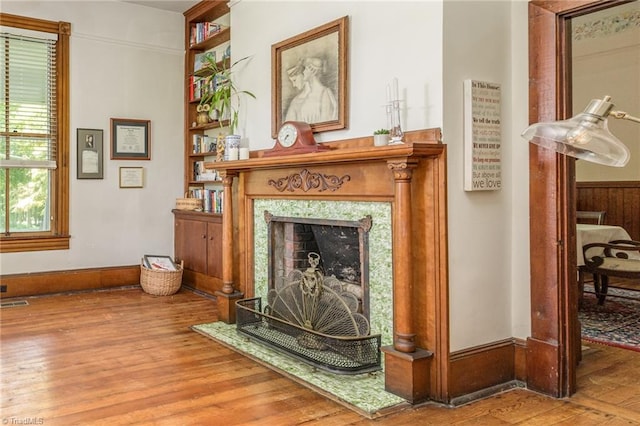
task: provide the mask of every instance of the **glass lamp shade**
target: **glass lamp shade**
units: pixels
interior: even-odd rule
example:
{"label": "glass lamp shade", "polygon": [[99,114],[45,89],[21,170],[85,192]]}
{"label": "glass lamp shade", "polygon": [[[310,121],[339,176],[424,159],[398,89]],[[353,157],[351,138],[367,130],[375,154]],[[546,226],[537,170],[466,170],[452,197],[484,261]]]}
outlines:
{"label": "glass lamp shade", "polygon": [[562,154],[591,162],[610,166],[623,167],[629,161],[630,153],[627,147],[608,130],[606,117],[609,113],[613,105],[605,101],[595,99],[584,112],[570,119],[548,123],[537,123],[530,126],[522,133],[522,137],[535,144]]}

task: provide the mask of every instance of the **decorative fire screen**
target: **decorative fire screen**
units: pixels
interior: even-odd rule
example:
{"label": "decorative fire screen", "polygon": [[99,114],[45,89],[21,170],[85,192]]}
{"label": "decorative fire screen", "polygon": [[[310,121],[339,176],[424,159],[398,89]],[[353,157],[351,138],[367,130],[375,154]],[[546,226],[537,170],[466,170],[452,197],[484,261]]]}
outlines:
{"label": "decorative fire screen", "polygon": [[368,319],[370,314],[369,299],[369,232],[372,226],[372,217],[368,215],[356,221],[313,218],[276,216],[264,210],[265,221],[268,225],[268,279],[267,286],[269,290],[276,288],[283,279],[291,272],[299,269],[304,270],[308,264],[308,255],[313,252],[321,254],[321,259],[318,268],[328,277],[334,276],[343,284],[343,288],[356,295],[360,304],[358,311]]}
{"label": "decorative fire screen", "polygon": [[357,298],[351,293],[342,289],[343,284],[334,277],[324,277],[317,267],[320,261],[318,253],[310,253],[308,259],[310,266],[305,271],[293,270],[282,284],[269,291],[268,298],[269,305],[262,311],[260,298],[244,299],[236,302],[236,322],[238,331],[314,366],[332,372],[344,374],[357,374],[380,369],[380,335],[369,335],[369,323],[363,315],[357,312],[359,304]]}
{"label": "decorative fire screen", "polygon": [[[238,300],[236,304],[237,309],[236,318],[238,331],[275,349],[320,369],[339,374],[358,374],[380,370],[380,335],[371,335],[363,337],[343,337],[325,335],[287,322],[261,312],[261,298],[256,298]],[[310,345],[301,345],[300,341],[315,342],[315,348]]]}

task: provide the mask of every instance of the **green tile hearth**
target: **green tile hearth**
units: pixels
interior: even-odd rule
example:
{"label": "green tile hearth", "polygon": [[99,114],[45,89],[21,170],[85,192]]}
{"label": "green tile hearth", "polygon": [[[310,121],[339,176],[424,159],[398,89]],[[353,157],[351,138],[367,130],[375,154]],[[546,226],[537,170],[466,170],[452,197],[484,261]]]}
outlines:
{"label": "green tile hearth", "polygon": [[300,383],[370,418],[376,417],[382,414],[387,414],[395,408],[406,408],[409,404],[403,399],[384,390],[384,371],[355,375],[338,375],[318,370],[309,365],[280,353],[266,346],[237,333],[236,326],[220,322],[192,326],[194,330],[238,351],[294,379]]}

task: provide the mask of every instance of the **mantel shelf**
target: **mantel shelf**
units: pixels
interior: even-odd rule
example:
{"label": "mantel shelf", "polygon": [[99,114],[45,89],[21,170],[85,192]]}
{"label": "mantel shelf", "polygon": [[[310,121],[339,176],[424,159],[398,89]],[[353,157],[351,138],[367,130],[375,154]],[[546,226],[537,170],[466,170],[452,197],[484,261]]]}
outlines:
{"label": "mantel shelf", "polygon": [[319,152],[285,156],[272,156],[266,157],[262,156],[264,151],[258,152],[256,156],[246,160],[240,160],[221,162],[205,162],[205,168],[214,168],[220,172],[237,172],[251,170],[286,168],[293,166],[301,166],[324,165],[335,163],[381,161],[413,157],[428,157],[441,155],[446,146],[441,143],[439,128],[420,131],[410,132],[405,135],[406,142],[402,144],[373,147],[372,137],[359,138],[343,141],[336,143],[326,143],[333,149]]}

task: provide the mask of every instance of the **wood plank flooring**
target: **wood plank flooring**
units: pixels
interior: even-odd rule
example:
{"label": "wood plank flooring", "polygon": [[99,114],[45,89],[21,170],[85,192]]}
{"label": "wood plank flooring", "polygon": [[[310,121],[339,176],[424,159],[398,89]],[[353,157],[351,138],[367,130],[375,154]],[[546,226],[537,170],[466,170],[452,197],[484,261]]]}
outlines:
{"label": "wood plank flooring", "polygon": [[27,298],[28,306],[1,309],[0,345],[1,403],[0,423],[9,424],[80,425],[323,425],[489,425],[609,425],[640,424],[640,353],[590,344],[579,370],[578,393],[570,399],[556,400],[522,389],[513,390],[456,408],[428,404],[370,420],[190,330],[191,325],[214,321],[216,317],[216,302],[184,289],[174,296],[157,297],[145,294],[138,287],[110,291]]}

